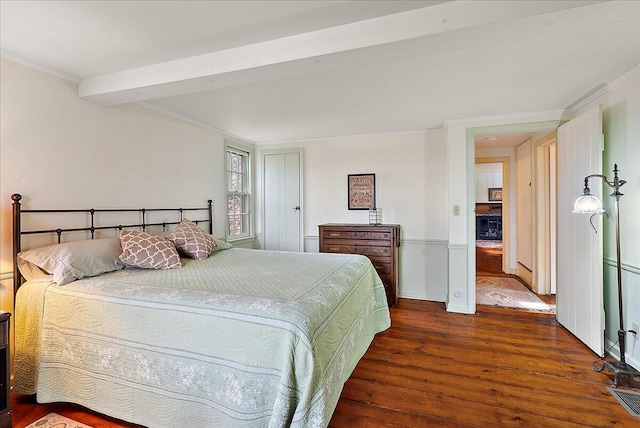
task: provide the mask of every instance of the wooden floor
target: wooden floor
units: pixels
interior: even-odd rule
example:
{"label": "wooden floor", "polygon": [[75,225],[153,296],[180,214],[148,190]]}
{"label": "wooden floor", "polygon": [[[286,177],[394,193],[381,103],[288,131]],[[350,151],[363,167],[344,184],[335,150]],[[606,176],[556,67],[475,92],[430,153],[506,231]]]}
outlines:
{"label": "wooden floor", "polygon": [[[502,246],[494,248],[484,248],[476,245],[476,276],[489,276],[495,278],[506,277],[515,279],[525,286],[527,289],[531,290],[531,286],[526,283],[523,279],[515,275],[504,273],[502,269],[502,262],[503,250]],[[536,296],[544,302],[550,305],[556,305],[556,295],[544,295],[536,294]]]}
{"label": "wooden floor", "polygon": [[[610,382],[607,374],[594,372],[591,365],[597,357],[556,322],[554,315],[530,313],[519,310],[479,307],[476,315],[446,313],[442,303],[400,299],[397,307],[392,309],[392,328],[378,335],[346,384],[330,425],[334,428],[350,427],[425,427],[440,426],[465,427],[639,427],[640,421],[629,414],[606,389]],[[29,402],[28,397],[15,396],[14,401],[14,427],[23,427],[50,412],[56,412],[97,428],[135,426],[109,419],[71,405],[40,405]],[[640,381],[633,385],[640,388]]]}
{"label": "wooden floor", "polygon": [[476,245],[476,273],[480,275],[499,275],[504,274],[502,268],[502,259],[503,251],[502,247],[496,248],[484,248]]}

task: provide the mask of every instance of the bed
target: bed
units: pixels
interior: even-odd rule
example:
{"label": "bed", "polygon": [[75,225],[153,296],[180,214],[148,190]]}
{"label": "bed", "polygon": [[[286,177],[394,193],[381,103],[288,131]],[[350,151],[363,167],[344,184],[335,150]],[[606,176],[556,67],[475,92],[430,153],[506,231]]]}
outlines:
{"label": "bed", "polygon": [[[37,395],[38,402],[72,402],[119,419],[151,427],[197,426],[244,427],[325,427],[329,423],[344,384],[376,334],[391,326],[384,288],[368,258],[356,255],[295,253],[232,248],[214,239],[217,247],[205,258],[180,257],[180,269],[145,269],[128,266],[64,281],[47,270],[23,283],[19,268],[16,272],[16,346],[14,392]],[[44,247],[52,251],[65,251],[94,264],[102,257],[93,255],[105,246],[113,249],[115,238],[97,238],[93,217],[98,210],[77,210],[91,216],[90,227],[23,231],[21,225],[25,214],[51,213],[58,210],[21,210],[19,195],[14,195],[14,241],[17,265],[34,250],[22,250],[21,238],[28,234],[53,232],[60,243]],[[138,210],[143,218],[139,224],[108,226],[119,230],[122,256],[128,251],[123,231],[138,228],[147,231],[154,225],[165,231],[170,222],[148,222],[149,210]],[[80,251],[64,238],[64,233],[82,229],[94,239],[81,240]],[[211,203],[207,207],[193,210],[208,210],[208,217],[197,223],[210,225],[206,234],[211,235]],[[177,230],[189,221],[183,217],[189,210],[178,209]]]}

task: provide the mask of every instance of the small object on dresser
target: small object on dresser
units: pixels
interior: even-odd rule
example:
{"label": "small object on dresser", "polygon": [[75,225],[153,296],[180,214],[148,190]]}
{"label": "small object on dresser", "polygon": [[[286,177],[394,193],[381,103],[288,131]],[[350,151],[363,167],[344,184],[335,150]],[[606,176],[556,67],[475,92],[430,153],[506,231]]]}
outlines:
{"label": "small object on dresser", "polygon": [[380,208],[374,208],[369,210],[369,224],[372,225],[378,225],[382,223],[382,213]]}
{"label": "small object on dresser", "polygon": [[12,422],[11,400],[10,396],[11,392],[10,387],[9,357],[10,353],[9,342],[9,325],[10,313],[2,311],[0,311],[0,428],[12,428]]}

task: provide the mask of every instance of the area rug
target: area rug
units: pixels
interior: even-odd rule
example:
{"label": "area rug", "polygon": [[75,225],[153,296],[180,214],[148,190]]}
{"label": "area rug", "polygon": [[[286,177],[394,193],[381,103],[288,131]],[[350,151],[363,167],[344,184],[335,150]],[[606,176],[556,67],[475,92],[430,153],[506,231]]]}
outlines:
{"label": "area rug", "polygon": [[548,313],[555,313],[555,305],[550,305],[544,302],[540,299],[517,280],[509,277],[499,277],[483,276],[476,278],[476,303],[481,305],[507,307],[528,310],[528,311]]}
{"label": "area rug", "polygon": [[503,246],[502,241],[500,240],[476,240],[476,246],[482,248],[502,248]]}
{"label": "area rug", "polygon": [[79,423],[70,419],[55,413],[50,413],[24,428],[92,428],[91,426]]}

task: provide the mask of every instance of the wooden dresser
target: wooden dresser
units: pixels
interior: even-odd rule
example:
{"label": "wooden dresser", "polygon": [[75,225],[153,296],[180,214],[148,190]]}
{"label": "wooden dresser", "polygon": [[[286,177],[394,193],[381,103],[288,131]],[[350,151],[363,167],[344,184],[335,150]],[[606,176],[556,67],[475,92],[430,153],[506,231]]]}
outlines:
{"label": "wooden dresser", "polygon": [[369,258],[385,286],[388,303],[390,307],[395,305],[397,300],[398,272],[398,248],[400,244],[400,225],[394,225],[327,224],[319,225],[319,251],[326,253],[340,253],[365,255]]}

